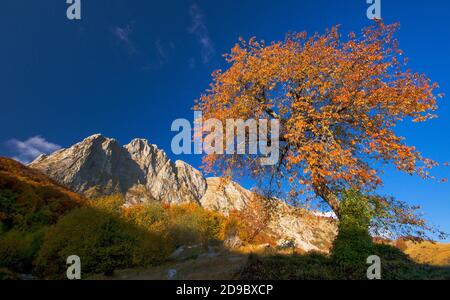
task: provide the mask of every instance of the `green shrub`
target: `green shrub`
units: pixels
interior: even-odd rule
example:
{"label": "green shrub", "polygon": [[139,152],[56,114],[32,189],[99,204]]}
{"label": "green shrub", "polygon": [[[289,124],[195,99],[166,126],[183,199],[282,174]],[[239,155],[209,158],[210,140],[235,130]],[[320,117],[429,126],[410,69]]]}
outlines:
{"label": "green shrub", "polygon": [[0,234],[0,267],[4,267],[16,272],[25,273],[31,272],[32,268],[32,262],[40,247],[41,247],[45,229],[42,229],[35,232],[27,233],[21,232],[16,230],[12,230],[6,233]]}
{"label": "green shrub", "polygon": [[36,269],[38,274],[45,277],[55,277],[63,278],[65,274],[67,257],[74,255],[80,256],[81,262],[82,274],[85,275],[104,273],[108,275],[112,274],[114,270],[139,266],[155,265],[164,262],[176,248],[168,224],[168,216],[163,207],[157,204],[144,205],[126,209],[122,208],[123,200],[118,196],[111,196],[97,200],[86,207],[74,210],[64,217],[54,226],[49,229],[45,237],[44,242],[35,261]]}
{"label": "green shrub", "polygon": [[262,256],[250,255],[247,263],[239,274],[239,280],[331,280],[338,279],[332,264],[329,258],[322,254],[314,253],[304,255],[293,255],[289,256],[281,255],[270,256],[266,257]]}
{"label": "green shrub", "polygon": [[18,280],[20,279],[19,274],[16,273],[11,271],[5,268],[1,268],[0,266],[0,280]]}
{"label": "green shrub", "polygon": [[158,265],[166,261],[169,256],[175,251],[175,247],[173,243],[170,238],[157,232],[141,232],[136,232],[137,244],[133,252],[133,265],[138,266],[144,267],[152,265]]}
{"label": "green shrub", "polygon": [[35,262],[37,274],[47,277],[47,276],[60,278],[65,276],[66,262],[67,257],[73,255],[77,255],[81,258],[82,274],[101,273],[110,274],[114,269],[128,267],[132,265],[132,257],[136,242],[136,237],[134,237],[128,224],[124,223],[118,216],[108,214],[104,212],[87,207],[73,211],[64,217],[54,226],[49,229],[45,237],[43,245],[39,252]]}
{"label": "green shrub", "polygon": [[369,233],[369,227],[372,216],[372,212],[368,201],[361,193],[353,191],[348,191],[344,193],[340,211],[340,219],[338,227],[338,235],[333,243],[332,254],[332,259],[337,271],[343,278],[350,279],[366,279],[367,266],[367,258],[374,254],[374,245],[371,237]]}
{"label": "green shrub", "polygon": [[16,209],[17,204],[16,203],[17,197],[18,195],[12,191],[8,189],[0,190],[0,219],[1,225],[0,229],[5,232],[11,229],[14,225]]}

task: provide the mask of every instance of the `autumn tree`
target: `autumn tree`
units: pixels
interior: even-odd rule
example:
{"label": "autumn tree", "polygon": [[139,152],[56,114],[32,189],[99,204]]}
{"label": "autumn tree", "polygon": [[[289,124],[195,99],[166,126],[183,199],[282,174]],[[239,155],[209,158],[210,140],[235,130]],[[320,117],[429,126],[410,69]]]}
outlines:
{"label": "autumn tree", "polygon": [[258,237],[267,242],[268,238],[267,233],[263,233],[268,227],[273,215],[276,205],[273,201],[268,201],[258,194],[254,193],[248,202],[244,206],[240,211],[234,212],[234,217],[238,219],[243,228],[244,240],[250,242],[256,241]]}
{"label": "autumn tree", "polygon": [[[220,70],[214,71],[211,86],[196,103],[195,109],[202,111],[205,119],[214,118],[224,122],[228,119],[278,119],[280,123],[280,159],[277,165],[270,167],[261,165],[255,155],[224,155],[213,153],[204,157],[204,167],[209,171],[219,171],[225,174],[236,171],[259,178],[282,189],[289,185],[289,195],[311,194],[326,202],[339,217],[340,213],[340,195],[346,190],[373,191],[383,183],[379,176],[384,164],[391,163],[399,170],[411,175],[415,174],[425,178],[430,178],[429,170],[438,164],[425,158],[412,146],[407,145],[402,137],[397,135],[394,130],[397,124],[402,121],[423,122],[434,117],[437,106],[436,83],[432,83],[428,77],[407,68],[407,62],[394,36],[399,24],[386,25],[378,21],[374,25],[364,29],[361,35],[350,33],[347,38],[342,37],[337,26],[321,34],[308,37],[306,33],[288,34],[285,40],[268,44],[253,38],[248,41],[241,40],[225,57],[229,67],[224,71]],[[405,216],[411,216],[404,205],[396,206],[393,201],[380,200],[382,204],[393,203],[391,209]]]}

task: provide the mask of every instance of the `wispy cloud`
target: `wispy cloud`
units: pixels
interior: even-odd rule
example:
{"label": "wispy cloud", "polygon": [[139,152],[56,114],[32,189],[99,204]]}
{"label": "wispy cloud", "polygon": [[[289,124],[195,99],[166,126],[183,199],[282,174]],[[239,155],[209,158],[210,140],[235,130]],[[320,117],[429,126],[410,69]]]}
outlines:
{"label": "wispy cloud", "polygon": [[190,57],[188,61],[188,65],[190,69],[194,69],[196,66],[196,61],[194,57]]}
{"label": "wispy cloud", "polygon": [[61,146],[47,141],[40,136],[35,136],[23,141],[21,141],[16,139],[12,139],[6,142],[7,147],[10,149],[13,155],[13,158],[23,163],[29,163],[40,155],[53,153],[55,151],[61,149]]}
{"label": "wispy cloud", "polygon": [[168,59],[168,54],[167,56],[166,50],[162,44],[161,40],[157,39],[154,44],[159,60],[162,64],[166,63]]}
{"label": "wispy cloud", "polygon": [[205,64],[209,63],[216,53],[215,48],[204,20],[204,16],[198,5],[194,3],[189,9],[189,13],[191,17],[192,24],[188,29],[189,33],[195,35],[201,47],[201,54],[202,62]]}
{"label": "wispy cloud", "polygon": [[132,53],[136,52],[136,49],[135,44],[131,39],[131,33],[132,35],[134,29],[132,24],[128,24],[128,25],[122,27],[118,26],[115,27],[112,32],[119,42],[121,43]]}
{"label": "wispy cloud", "polygon": [[160,39],[158,39],[154,42],[153,47],[153,51],[154,55],[152,55],[152,61],[147,64],[144,68],[146,70],[158,70],[160,69],[169,62],[169,59],[172,53],[175,48],[175,44],[171,41],[167,42],[164,42]]}

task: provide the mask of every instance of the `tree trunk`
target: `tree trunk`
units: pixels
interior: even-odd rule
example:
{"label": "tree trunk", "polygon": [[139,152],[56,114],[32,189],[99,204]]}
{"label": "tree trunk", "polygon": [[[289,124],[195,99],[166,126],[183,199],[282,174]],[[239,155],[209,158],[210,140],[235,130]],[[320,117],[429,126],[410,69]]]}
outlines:
{"label": "tree trunk", "polygon": [[316,185],[315,184],[314,189],[317,195],[321,197],[331,208],[338,218],[339,220],[340,216],[340,202],[337,196],[324,184],[319,184],[321,185]]}

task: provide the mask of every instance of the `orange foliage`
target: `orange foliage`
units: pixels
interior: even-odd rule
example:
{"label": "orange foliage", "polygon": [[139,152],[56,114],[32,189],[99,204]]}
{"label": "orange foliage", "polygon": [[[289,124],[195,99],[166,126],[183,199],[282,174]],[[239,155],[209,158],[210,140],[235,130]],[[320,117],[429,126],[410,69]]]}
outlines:
{"label": "orange foliage", "polygon": [[253,199],[246,204],[241,211],[234,210],[232,211],[224,224],[222,236],[225,239],[227,235],[235,235],[245,242],[253,244],[270,244],[273,246],[277,245],[274,239],[271,235],[271,232],[268,226],[269,226],[273,213],[272,201],[265,199],[260,196],[255,194]]}
{"label": "orange foliage", "polygon": [[312,192],[321,197],[339,214],[339,202],[335,192],[350,187],[363,190],[377,188],[382,182],[372,164],[377,161],[393,163],[399,170],[426,178],[431,178],[427,170],[438,164],[422,157],[415,147],[405,145],[403,138],[394,133],[395,124],[406,119],[422,122],[434,117],[433,113],[437,108],[437,97],[434,93],[437,85],[424,75],[406,69],[406,60],[401,59],[402,53],[393,37],[398,25],[385,25],[377,20],[377,25],[364,29],[361,37],[351,33],[347,39],[342,39],[337,27],[309,38],[303,33],[288,35],[284,41],[267,44],[252,39],[248,42],[241,40],[225,58],[231,66],[225,71],[219,70],[214,72],[211,87],[197,102],[195,109],[202,111],[205,119],[215,118],[223,122],[227,119],[260,119],[275,118],[280,120],[280,160],[278,166],[269,169],[262,166],[252,156],[230,156],[213,154],[205,157],[204,166],[208,171],[219,170],[227,174],[233,169],[259,178],[269,174],[282,182],[288,179],[296,195],[304,191]]}
{"label": "orange foliage", "polygon": [[24,229],[37,225],[47,225],[56,223],[59,217],[76,207],[78,207],[86,201],[79,195],[58,184],[40,172],[25,166],[11,159],[0,157],[0,197],[2,201],[0,204],[0,221],[7,223],[11,226],[18,226]]}

